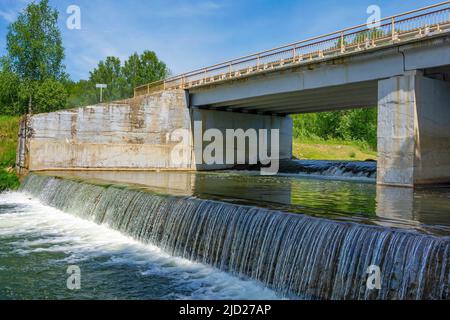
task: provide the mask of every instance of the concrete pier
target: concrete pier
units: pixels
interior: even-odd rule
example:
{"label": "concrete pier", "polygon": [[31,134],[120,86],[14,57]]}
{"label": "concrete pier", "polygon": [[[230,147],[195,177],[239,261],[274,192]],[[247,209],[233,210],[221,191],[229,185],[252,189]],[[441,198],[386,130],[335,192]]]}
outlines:
{"label": "concrete pier", "polygon": [[377,182],[381,185],[390,185],[411,187],[420,184],[438,183],[450,181],[450,83],[430,78],[424,77],[421,72],[414,71],[406,74],[379,81],[378,124],[378,165]]}

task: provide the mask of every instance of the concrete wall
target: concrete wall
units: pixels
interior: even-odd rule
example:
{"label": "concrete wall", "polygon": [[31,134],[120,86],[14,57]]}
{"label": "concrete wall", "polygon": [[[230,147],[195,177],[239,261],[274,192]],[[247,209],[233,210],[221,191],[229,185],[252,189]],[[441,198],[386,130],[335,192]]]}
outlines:
{"label": "concrete wall", "polygon": [[403,76],[393,77],[379,82],[378,125],[378,171],[377,178],[379,184],[390,185],[413,186],[418,184],[450,181],[450,84],[442,81],[424,77],[418,72],[412,72]]}
{"label": "concrete wall", "polygon": [[415,184],[422,184],[436,182],[446,182],[450,181],[450,83],[442,81],[418,76],[415,83],[416,89],[416,130],[415,134],[416,140],[416,155],[414,165],[414,178]]}
{"label": "concrete wall", "polygon": [[168,135],[174,130],[180,128],[190,129],[190,116],[184,91],[166,91],[130,101],[126,104],[117,104],[99,105],[45,114],[34,115],[28,123],[32,133],[28,143],[28,170],[39,170],[80,168],[121,169],[143,169],[156,168],[179,169],[190,169],[190,163],[183,166],[175,163],[171,157],[171,152],[176,143],[169,141]]}
{"label": "concrete wall", "polygon": [[[291,158],[292,138],[292,122],[290,118],[258,115],[245,115],[236,113],[189,109],[186,92],[182,90],[174,90],[161,92],[117,103],[99,105],[32,116],[27,122],[28,134],[26,141],[26,152],[18,152],[17,164],[22,163],[29,171],[66,169],[75,170],[84,169],[131,170],[154,169],[181,170],[203,170],[225,168],[226,166],[197,165],[195,159],[192,128],[195,121],[203,121],[203,131],[210,128],[216,128],[223,132],[227,129],[269,129],[273,128],[281,129],[281,158]],[[186,133],[188,137],[185,144],[180,144],[173,133],[180,130]]]}
{"label": "concrete wall", "polygon": [[[193,122],[202,122],[202,133],[209,129],[219,129],[225,141],[226,133],[226,129],[241,129],[245,131],[252,129],[258,130],[265,129],[269,130],[274,129],[279,129],[279,159],[292,159],[292,133],[293,127],[292,118],[288,117],[270,116],[238,113],[219,111],[197,109],[193,109],[192,114],[192,118]],[[236,140],[232,149],[228,144],[222,157],[224,164],[228,153],[233,152],[237,161],[236,156],[238,152],[246,152],[246,162],[248,163],[249,159],[248,157],[249,151],[247,139],[245,149],[240,149]],[[231,165],[197,165],[197,169],[202,170],[220,169],[233,167]],[[203,142],[203,150],[205,149],[210,142]],[[268,140],[268,150],[271,150],[270,136]],[[258,146],[260,142],[258,136]]]}

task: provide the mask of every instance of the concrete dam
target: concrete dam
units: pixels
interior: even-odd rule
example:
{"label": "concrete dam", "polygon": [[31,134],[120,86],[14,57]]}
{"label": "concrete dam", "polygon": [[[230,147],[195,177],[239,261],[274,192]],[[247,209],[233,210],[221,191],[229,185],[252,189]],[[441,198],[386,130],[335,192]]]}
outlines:
{"label": "concrete dam", "polygon": [[[18,163],[29,171],[54,170],[58,169],[73,170],[156,170],[194,170],[227,168],[225,165],[203,165],[195,159],[193,130],[195,122],[202,124],[201,134],[210,128],[224,132],[229,128],[252,129],[280,129],[280,159],[290,159],[292,146],[292,120],[287,117],[244,115],[236,113],[191,109],[188,104],[188,98],[184,90],[169,90],[131,99],[121,103],[113,103],[51,113],[34,115],[27,122],[22,122],[22,133],[27,127],[28,135],[22,134]],[[183,130],[189,135],[181,145],[180,136],[176,133]],[[240,146],[236,143],[233,152]]]}
{"label": "concrete dam", "polygon": [[[368,37],[366,25],[351,28],[207,67],[136,88],[134,97],[126,100],[24,117],[20,125],[16,170],[25,176],[19,191],[0,198],[0,235],[6,235],[5,246],[18,242],[9,234],[22,231],[36,248],[18,248],[30,254],[56,252],[65,261],[77,261],[102,279],[92,266],[116,265],[118,261],[127,261],[116,274],[119,279],[113,297],[122,297],[129,285],[139,297],[188,298],[249,298],[335,299],[340,300],[361,299],[450,299],[450,8],[434,6],[382,20],[379,31]],[[292,159],[293,129],[292,114],[378,106],[378,162],[312,161]],[[276,173],[263,171],[275,163]],[[374,273],[379,277],[374,283],[369,282]],[[16,212],[1,215],[12,207]]]}

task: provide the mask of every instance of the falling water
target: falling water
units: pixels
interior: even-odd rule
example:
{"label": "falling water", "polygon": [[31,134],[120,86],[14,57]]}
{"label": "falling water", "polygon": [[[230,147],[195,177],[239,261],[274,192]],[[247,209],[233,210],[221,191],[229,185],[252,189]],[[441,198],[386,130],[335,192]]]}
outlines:
{"label": "falling water", "polygon": [[375,161],[338,161],[316,160],[289,160],[280,162],[280,172],[285,173],[289,173],[304,174],[325,176],[340,177],[348,177],[361,178],[376,179],[377,165]]}
{"label": "falling water", "polygon": [[[22,186],[22,190],[39,198],[43,203],[96,222],[122,232],[142,242],[156,245],[170,254],[211,265],[232,274],[257,280],[287,296],[315,299],[449,299],[449,274],[450,238],[422,234],[418,232],[371,226],[349,222],[335,221],[302,215],[289,214],[262,208],[232,204],[186,197],[163,195],[112,186],[102,186],[34,174],[30,174]],[[381,272],[381,290],[370,290],[367,286],[367,268],[372,265],[380,266]]]}
{"label": "falling water", "polygon": [[[348,161],[326,160],[282,160],[280,162],[279,173],[284,174],[291,174],[306,175],[327,177],[340,178],[354,178],[375,180],[377,173],[377,163],[374,161]],[[238,165],[233,168],[235,170],[241,170],[260,171],[260,165]]]}

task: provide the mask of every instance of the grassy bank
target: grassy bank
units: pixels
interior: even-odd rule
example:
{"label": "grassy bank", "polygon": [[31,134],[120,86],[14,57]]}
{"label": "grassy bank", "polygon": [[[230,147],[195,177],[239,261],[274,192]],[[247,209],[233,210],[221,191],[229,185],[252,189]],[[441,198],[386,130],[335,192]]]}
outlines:
{"label": "grassy bank", "polygon": [[18,131],[19,117],[0,116],[0,192],[9,189],[16,189],[19,185],[19,181],[17,176],[14,171],[15,160],[17,143],[17,137]]}
{"label": "grassy bank", "polygon": [[353,161],[376,160],[377,156],[377,152],[372,149],[364,143],[353,141],[346,141],[334,139],[330,139],[326,140],[318,138],[311,138],[298,138],[294,139],[293,148],[293,156],[299,159],[324,160],[346,160]]}

